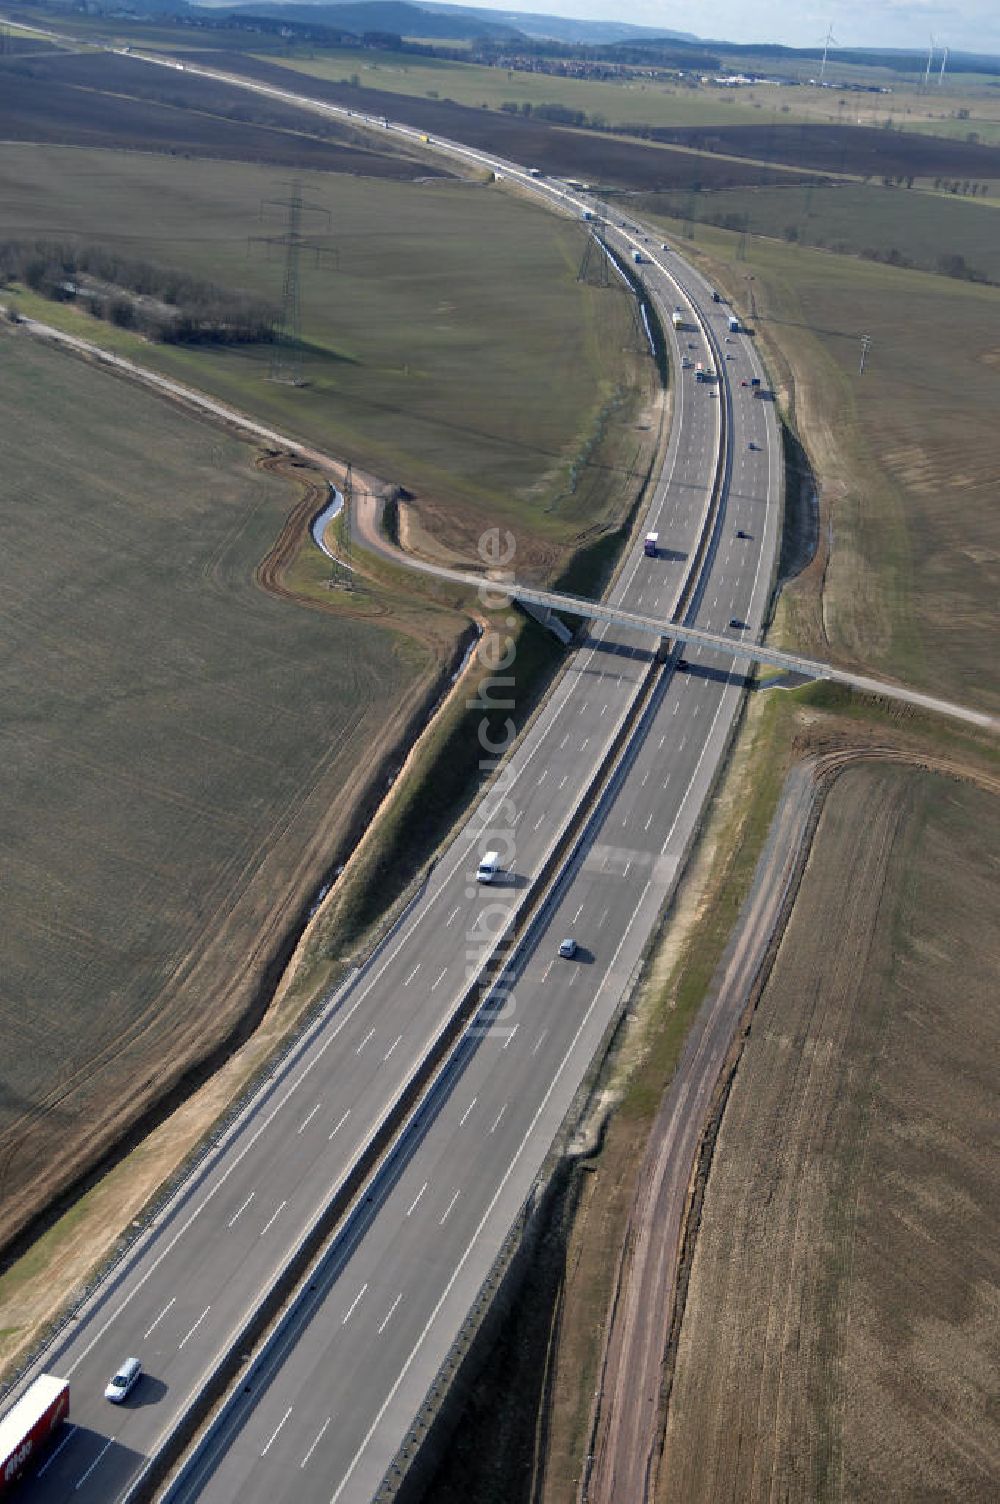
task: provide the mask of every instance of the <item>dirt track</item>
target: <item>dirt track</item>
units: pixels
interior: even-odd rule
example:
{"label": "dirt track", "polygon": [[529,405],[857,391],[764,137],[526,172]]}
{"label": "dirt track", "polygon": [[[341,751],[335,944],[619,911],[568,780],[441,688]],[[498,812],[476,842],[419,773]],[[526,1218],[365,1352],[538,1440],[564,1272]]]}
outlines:
{"label": "dirt track", "polygon": [[[752,1012],[763,988],[794,900],[824,798],[839,773],[861,761],[907,762],[955,776],[970,776],[969,771],[943,759],[924,758],[890,746],[848,747],[797,765],[789,776],[754,882],[729,946],[689,1036],[680,1065],[660,1107],[639,1174],[610,1309],[589,1453],[579,1497],[588,1504],[633,1504],[654,1499],[676,1348],[704,1188],[715,1140]],[[1000,782],[972,774],[981,785],[1000,793]]]}

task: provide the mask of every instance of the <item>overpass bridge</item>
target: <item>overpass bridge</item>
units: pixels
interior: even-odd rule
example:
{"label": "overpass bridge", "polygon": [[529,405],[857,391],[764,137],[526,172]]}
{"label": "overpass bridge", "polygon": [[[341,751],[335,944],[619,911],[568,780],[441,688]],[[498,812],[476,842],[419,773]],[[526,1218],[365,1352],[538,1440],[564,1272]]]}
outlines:
{"label": "overpass bridge", "polygon": [[1000,719],[984,712],[913,689],[762,644],[742,634],[733,636],[645,615],[601,602],[545,590],[493,575],[481,576],[455,571],[407,556],[408,565],[477,590],[488,606],[490,594],[568,616],[604,622],[656,638],[658,642],[691,645],[714,652],[725,658],[745,661],[748,667],[761,664],[810,680],[827,680],[876,697],[891,699],[955,719],[995,734],[1000,733]]}

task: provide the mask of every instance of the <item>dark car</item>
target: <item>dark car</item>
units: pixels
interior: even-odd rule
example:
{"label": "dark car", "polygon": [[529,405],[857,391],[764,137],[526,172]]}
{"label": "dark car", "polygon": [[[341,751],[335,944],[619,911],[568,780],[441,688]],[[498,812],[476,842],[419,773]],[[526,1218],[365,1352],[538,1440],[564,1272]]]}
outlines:
{"label": "dark car", "polygon": [[737,529],[736,536],[739,539],[749,539],[751,535],[745,529]]}
{"label": "dark car", "polygon": [[689,671],[690,665],[686,659],[681,658],[677,660],[676,666],[677,672],[685,672]]}
{"label": "dark car", "polygon": [[746,627],[746,623],[741,619],[735,617],[731,617],[729,622],[729,626],[735,629],[744,630]]}

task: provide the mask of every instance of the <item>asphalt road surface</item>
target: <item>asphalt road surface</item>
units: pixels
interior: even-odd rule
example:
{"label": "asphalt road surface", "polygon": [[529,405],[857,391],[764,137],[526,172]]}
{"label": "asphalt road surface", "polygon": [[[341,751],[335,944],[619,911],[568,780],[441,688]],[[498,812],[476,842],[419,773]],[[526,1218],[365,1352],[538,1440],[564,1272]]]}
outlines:
{"label": "asphalt road surface", "polygon": [[[646,735],[518,980],[514,996],[501,1017],[473,1038],[339,1240],[316,1294],[317,1309],[253,1391],[187,1498],[367,1499],[383,1476],[533,1180],[625,988],[694,831],[742,694],[742,679],[693,652],[688,672],[664,675]],[[367,1143],[448,1017],[581,800],[648,664],[649,642],[604,626],[574,657],[512,761],[495,823],[492,794],[461,831],[403,924],[281,1068],[271,1084],[46,1357],[44,1367],[72,1380],[72,1420],[60,1444],[21,1497],[110,1501],[122,1497],[198,1391]],[[744,390],[731,404],[732,468],[696,619],[720,630],[735,616],[756,633],[764,613],[777,539],[780,464],[774,413]],[[726,387],[701,386],[685,371],[677,381],[674,431],[647,526],[657,529],[670,556],[629,559],[614,594],[623,605],[669,617],[704,522]],[[471,879],[492,830],[513,833],[517,852],[503,884],[483,889]],[[139,1356],[148,1372],[126,1404],[114,1408],[101,1397],[111,1371],[128,1354]],[[750,341],[734,337],[732,366],[758,373]],[[556,963],[553,952],[565,932],[580,939],[578,958]],[[723,340],[723,311],[707,305]],[[666,282],[667,322],[675,290]]]}

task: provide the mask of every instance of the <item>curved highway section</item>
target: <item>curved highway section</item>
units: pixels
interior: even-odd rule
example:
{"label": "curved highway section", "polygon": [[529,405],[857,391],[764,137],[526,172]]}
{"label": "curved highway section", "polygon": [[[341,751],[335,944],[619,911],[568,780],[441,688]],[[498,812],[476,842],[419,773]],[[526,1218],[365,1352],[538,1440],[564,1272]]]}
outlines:
{"label": "curved highway section", "polygon": [[[677,876],[728,741],[744,687],[737,666],[692,647],[685,672],[657,671],[641,729],[592,817],[557,891],[516,956],[514,990],[499,1014],[479,1015],[341,1229],[304,1303],[254,1368],[173,1496],[212,1499],[368,1500],[378,1490],[535,1180],[590,1062],[630,986],[650,932]],[[38,1476],[22,1490],[25,1500],[107,1501],[146,1496],[150,1469],[229,1353],[241,1354],[248,1322],[409,1088],[576,816],[641,687],[653,678],[648,638],[604,624],[574,653],[553,693],[505,768],[502,788],[489,792],[442,858],[403,922],[323,1014],[210,1155],[45,1356],[44,1367],[73,1382],[73,1422]],[[722,632],[735,617],[755,636],[764,618],[778,536],[781,480],[777,428],[771,405],[732,393],[727,370],[761,375],[749,340],[725,344],[724,311],[707,301],[699,311],[718,350],[732,351],[716,387],[677,371],[674,422],[665,467],[646,521],[668,553],[628,558],[611,597],[621,607],[670,619],[707,526],[711,531],[689,609],[700,625]],[[666,324],[679,295],[671,271],[684,276],[695,304],[702,295],[690,271],[663,255],[648,270]],[[139,1355],[148,1374],[123,1406],[103,1401],[104,1384],[123,1354]],[[498,833],[511,836],[514,851],[504,883],[484,888],[474,881],[476,862]],[[729,433],[719,509],[711,507],[722,427]],[[568,962],[554,955],[564,934],[578,938],[579,954]],[[707,355],[702,334],[683,334],[674,362],[692,341]]]}
{"label": "curved highway section", "polygon": [[[172,1498],[210,1501],[291,1499],[368,1501],[399,1464],[408,1433],[534,1184],[594,1054],[630,988],[646,942],[676,879],[728,740],[744,684],[734,665],[702,664],[693,649],[686,673],[664,673],[644,731],[614,791],[599,812],[516,974],[512,993],[495,1026],[473,1031],[429,1102],[378,1177],[357,1219],[343,1230],[298,1319],[282,1332]],[[758,632],[766,606],[777,536],[779,479],[772,466],[774,416],[767,405],[748,400],[731,408],[728,487],[696,613],[707,626],[722,629],[736,616]],[[562,732],[578,755],[607,713],[608,664],[599,665],[588,645],[580,667],[596,676],[597,698],[585,693]],[[628,571],[621,594],[638,605],[653,604],[669,564],[642,558]],[[719,397],[693,383],[679,383],[680,399],[705,415],[695,432],[714,424]],[[618,638],[603,650],[613,675],[635,650]],[[667,547],[679,537],[671,508],[653,518]],[[555,953],[565,935],[578,940],[578,957],[565,961]],[[567,776],[544,762],[535,783]],[[751,352],[740,348],[740,365],[750,370]]]}

